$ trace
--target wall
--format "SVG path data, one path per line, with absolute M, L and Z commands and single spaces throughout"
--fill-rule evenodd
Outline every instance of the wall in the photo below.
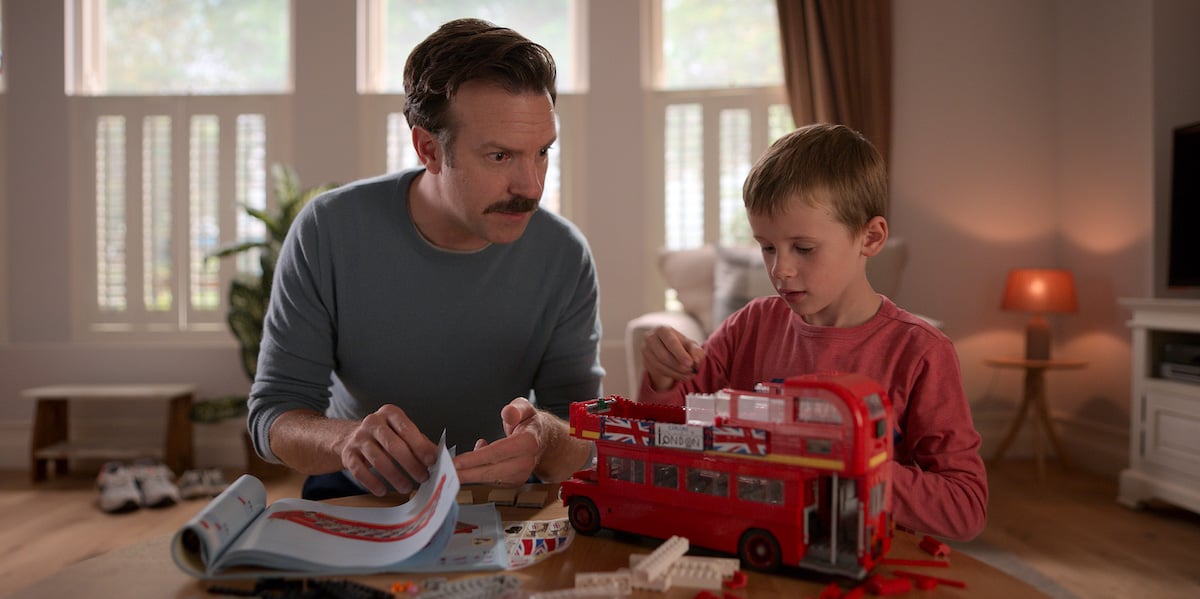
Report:
M 1162 193 L 1164 136 L 1169 124 L 1197 120 L 1197 42 L 1188 30 L 1200 5 L 1184 0 L 1087 2 L 1083 0 L 908 0 L 895 2 L 895 124 L 892 172 L 894 233 L 910 239 L 912 255 L 897 301 L 910 309 L 942 319 L 960 351 L 966 389 L 988 449 L 1012 416 L 1021 385 L 1017 373 L 983 366 L 985 356 L 1020 354 L 1025 316 L 998 310 L 1005 273 L 1013 266 L 1063 266 L 1075 270 L 1082 297 L 1080 313 L 1055 317 L 1056 354 L 1090 359 L 1088 371 L 1054 373 L 1049 380 L 1055 415 L 1078 461 L 1094 471 L 1113 472 L 1123 465 L 1129 396 L 1128 333 L 1116 297 L 1149 295 L 1154 197 Z M 37 64 L 10 61 L 7 87 L 3 205 L 1 284 L 8 310 L 0 334 L 0 467 L 25 467 L 31 404 L 17 395 L 21 388 L 54 382 L 193 380 L 203 396 L 245 392 L 233 342 L 203 347 L 86 345 L 71 341 L 68 215 L 66 99 L 62 92 L 62 2 L 3 1 L 6 56 L 37 56 Z M 592 167 L 575 173 L 586 200 L 574 216 L 591 240 L 601 279 L 607 392 L 625 392 L 621 336 L 626 320 L 655 307 L 646 303 L 656 279 L 648 248 L 657 247 L 656 232 L 645 222 L 644 121 L 638 49 L 645 16 L 637 0 L 586 3 L 591 25 L 591 84 L 584 163 Z M 293 158 L 307 181 L 348 180 L 358 173 L 357 110 L 348 82 L 353 80 L 352 18 L 343 3 L 296 0 L 298 35 L 324 68 L 297 75 L 296 86 L 306 95 L 293 101 Z M 1020 439 L 1013 453 L 1029 452 Z
M 1072 376 L 1056 376 L 1054 409 L 1066 437 L 1074 441 L 1073 456 L 1118 468 L 1127 461 L 1130 390 L 1130 333 L 1124 324 L 1129 314 L 1116 303 L 1120 297 L 1144 297 L 1152 294 L 1151 266 L 1152 220 L 1155 195 L 1154 164 L 1163 159 L 1155 150 L 1153 122 L 1155 12 L 1163 10 L 1164 3 L 1120 2 L 1097 3 L 1074 0 L 1057 3 L 1055 18 L 1058 28 L 1055 99 L 1058 176 L 1054 190 L 1059 204 L 1060 265 L 1074 271 L 1080 300 L 1080 313 L 1059 318 L 1059 353 L 1087 359 L 1090 368 Z

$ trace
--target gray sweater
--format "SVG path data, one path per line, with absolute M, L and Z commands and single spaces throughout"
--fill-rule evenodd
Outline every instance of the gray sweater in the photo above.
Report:
M 573 224 L 554 214 L 536 211 L 524 235 L 513 244 L 494 244 L 472 253 L 436 249 L 419 235 L 407 209 L 409 185 L 420 169 L 353 183 L 319 196 L 303 209 L 288 234 L 278 261 L 249 408 L 249 427 L 257 452 L 267 460 L 278 461 L 269 448 L 268 433 L 273 420 L 283 412 L 303 407 L 340 419 L 360 419 L 388 402 L 398 405 L 434 443 L 445 428 L 448 446 L 457 445 L 460 452 L 471 450 L 477 437 L 492 441 L 504 436 L 499 410 L 516 396 L 528 397 L 541 407 L 565 418 L 570 402 L 600 397 L 603 372 L 599 362 L 598 282 L 588 243 Z

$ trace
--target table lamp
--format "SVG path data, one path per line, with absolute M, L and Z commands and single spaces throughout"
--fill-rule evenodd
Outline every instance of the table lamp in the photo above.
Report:
M 1002 306 L 1004 310 L 1031 312 L 1032 316 L 1026 327 L 1026 360 L 1048 360 L 1050 356 L 1050 328 L 1044 314 L 1049 312 L 1064 313 L 1077 311 L 1076 290 L 1071 272 L 1063 269 L 1014 269 L 1009 272 Z

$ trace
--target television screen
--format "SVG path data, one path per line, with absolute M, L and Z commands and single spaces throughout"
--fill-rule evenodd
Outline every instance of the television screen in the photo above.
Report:
M 1200 288 L 1200 207 L 1200 122 L 1174 129 L 1169 225 L 1168 268 L 1167 284 L 1169 288 Z

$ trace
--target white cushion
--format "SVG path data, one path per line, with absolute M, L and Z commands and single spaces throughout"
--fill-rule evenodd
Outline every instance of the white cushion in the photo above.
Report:
M 658 254 L 659 269 L 668 287 L 675 290 L 677 298 L 685 312 L 700 322 L 706 336 L 714 330 L 713 316 L 714 262 L 716 258 L 716 250 L 710 243 L 700 247 L 680 250 L 663 250 Z
M 766 270 L 759 247 L 745 247 L 717 246 L 716 251 L 716 258 L 713 271 L 714 285 L 713 289 L 712 318 L 714 327 L 756 297 L 776 295 L 776 290 Z

